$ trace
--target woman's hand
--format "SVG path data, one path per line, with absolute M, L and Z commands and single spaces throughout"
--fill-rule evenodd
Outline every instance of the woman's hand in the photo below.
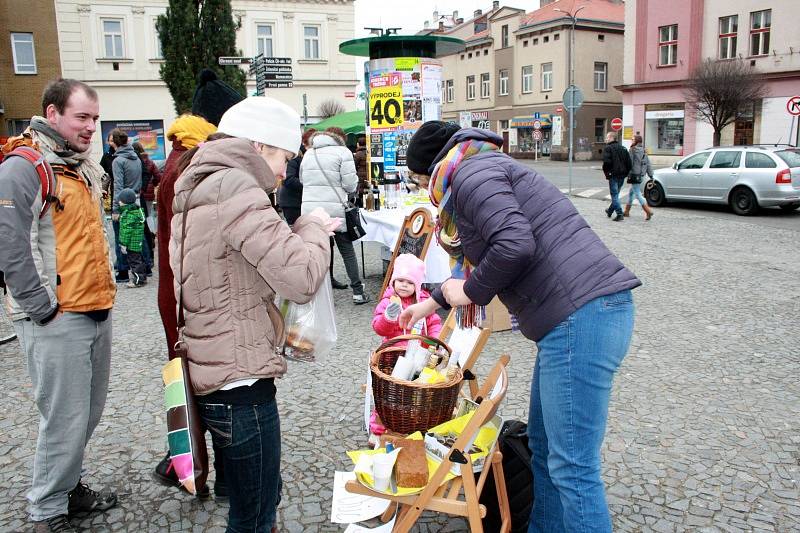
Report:
M 432 298 L 428 298 L 428 299 L 418 303 L 409 306 L 401 312 L 398 320 L 398 324 L 403 330 L 408 330 L 421 319 L 430 315 L 436 311 L 441 306 Z
M 465 306 L 473 303 L 463 290 L 465 280 L 461 279 L 451 279 L 446 280 L 442 285 L 441 288 L 442 293 L 450 306 Z
M 322 225 L 331 236 L 333 233 L 341 224 L 342 220 L 341 218 L 332 218 L 322 207 L 318 207 L 308 214 L 309 216 L 317 218 Z

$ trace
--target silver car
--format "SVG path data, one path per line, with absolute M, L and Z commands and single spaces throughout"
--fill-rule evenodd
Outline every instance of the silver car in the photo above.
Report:
M 753 215 L 762 207 L 777 206 L 788 211 L 797 209 L 800 205 L 800 148 L 784 145 L 771 146 L 744 146 L 716 147 L 696 152 L 677 162 L 670 168 L 656 170 L 652 180 L 646 184 L 645 193 L 649 204 L 656 207 L 665 205 L 669 201 L 695 201 L 709 203 L 728 204 L 737 215 Z

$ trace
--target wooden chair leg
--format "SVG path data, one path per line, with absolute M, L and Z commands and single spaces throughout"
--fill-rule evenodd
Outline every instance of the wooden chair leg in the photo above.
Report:
M 483 533 L 482 522 L 480 512 L 480 505 L 475 482 L 474 475 L 472 471 L 471 464 L 466 465 L 462 465 L 462 475 L 464 494 L 467 504 L 468 518 L 471 533 Z
M 494 452 L 492 460 L 492 467 L 495 483 L 497 497 L 501 520 L 501 526 L 500 533 L 507 533 L 511 528 L 510 506 L 504 476 L 504 472 L 502 464 L 502 452 Z
M 390 504 L 387 508 L 383 513 L 380 518 L 383 523 L 387 523 L 392 517 L 396 512 L 400 505 L 395 503 L 390 502 Z

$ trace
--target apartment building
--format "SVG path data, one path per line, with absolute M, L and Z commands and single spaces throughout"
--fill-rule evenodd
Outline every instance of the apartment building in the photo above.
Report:
M 87 81 L 99 92 L 101 105 L 101 133 L 117 125 L 146 132 L 159 147 L 152 154 L 154 159 L 166 157 L 162 131 L 176 116 L 171 97 L 159 74 L 159 68 L 163 61 L 156 26 L 157 17 L 166 11 L 168 0 L 116 0 L 112 2 L 96 0 L 55 0 L 63 76 Z M 315 122 L 318 104 L 332 98 L 351 110 L 355 109 L 357 76 L 353 59 L 338 52 L 338 43 L 354 37 L 354 0 L 310 0 L 304 1 L 232 0 L 234 16 L 238 24 L 237 46 L 246 58 L 262 53 L 266 56 L 291 58 L 294 88 L 267 89 L 267 94 L 284 102 L 302 114 L 304 93 L 310 122 Z M 247 85 L 249 95 L 255 91 L 255 79 L 250 78 Z M 97 136 L 95 150 L 100 153 L 102 133 Z
M 703 61 L 742 61 L 757 71 L 767 90 L 767 96 L 740 112 L 735 122 L 722 131 L 721 145 L 744 144 L 798 143 L 797 128 L 787 109 L 788 99 L 800 93 L 800 33 L 794 20 L 798 13 L 796 0 L 675 0 L 670 10 L 665 10 L 661 1 L 639 0 L 626 3 L 625 57 L 633 59 L 624 67 L 623 110 L 624 137 L 628 143 L 634 131 L 642 134 L 645 146 L 655 161 L 667 164 L 713 143 L 713 130 L 710 125 L 697 119 L 686 99 L 684 87 L 693 70 Z
M 439 33 L 463 39 L 467 46 L 463 52 L 443 57 L 443 118 L 467 125 L 490 128 L 504 136 L 506 150 L 519 157 L 533 157 L 536 150 L 555 159 L 566 159 L 568 151 L 568 120 L 562 97 L 569 84 L 572 22 L 571 15 L 576 13 L 574 33 L 574 82 L 584 93 L 584 104 L 575 115 L 575 159 L 588 159 L 601 157 L 604 137 L 612 119 L 621 116 L 622 94 L 614 87 L 622 81 L 624 18 L 624 5 L 618 0 L 557 0 L 552 2 L 543 1 L 539 9 L 529 12 L 494 2 L 486 13 L 476 9 L 472 18 L 446 17 L 438 28 L 431 23 L 425 33 Z M 537 144 L 534 139 L 534 120 L 540 121 L 542 141 Z
M 27 0 L 4 0 L 0 5 L 0 145 L 4 142 L 5 137 L 19 134 L 28 126 L 31 115 L 42 115 L 41 104 L 41 95 L 47 83 L 61 74 L 55 10 L 53 2 L 31 2 Z

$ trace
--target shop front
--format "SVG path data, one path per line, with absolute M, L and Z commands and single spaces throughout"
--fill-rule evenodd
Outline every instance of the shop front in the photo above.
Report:
M 509 127 L 509 152 L 519 157 L 525 158 L 530 157 L 535 157 L 537 152 L 539 156 L 549 156 L 552 142 L 552 115 L 548 113 L 539 113 L 538 118 L 534 115 L 529 116 L 515 117 L 510 120 Z M 535 127 L 537 122 L 539 126 L 538 130 L 541 134 L 541 139 L 537 141 L 535 131 L 537 131 Z
M 644 137 L 645 148 L 649 154 L 663 156 L 684 156 L 684 131 L 685 127 L 684 120 L 685 116 L 684 104 L 651 104 L 645 106 Z

